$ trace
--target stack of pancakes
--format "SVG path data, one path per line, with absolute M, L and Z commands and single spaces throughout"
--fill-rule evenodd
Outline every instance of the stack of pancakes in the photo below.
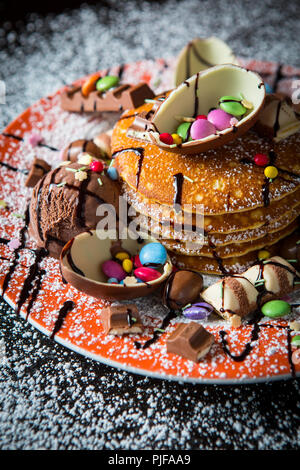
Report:
M 124 183 L 123 190 L 127 199 L 138 215 L 138 222 L 142 231 L 155 233 L 168 250 L 174 263 L 181 267 L 186 267 L 207 273 L 221 274 L 242 272 L 257 261 L 259 250 L 266 249 L 272 256 L 278 252 L 279 242 L 298 227 L 297 218 L 299 214 L 300 198 L 300 136 L 299 132 L 277 143 L 259 135 L 253 130 L 229 144 L 217 149 L 194 155 L 183 155 L 167 152 L 148 142 L 127 136 L 128 128 L 132 125 L 136 115 L 145 112 L 151 115 L 152 104 L 148 103 L 137 109 L 126 112 L 116 124 L 112 137 L 112 152 L 115 159 L 114 165 L 117 169 Z M 254 163 L 254 156 L 259 153 L 266 154 L 280 173 L 276 179 L 270 180 L 265 177 L 264 168 Z M 180 224 L 184 222 L 188 229 L 182 232 Z

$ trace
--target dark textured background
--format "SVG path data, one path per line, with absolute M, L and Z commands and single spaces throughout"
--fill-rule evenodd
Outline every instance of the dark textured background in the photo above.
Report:
M 55 344 L 18 318 L 4 302 L 0 302 L 0 448 L 5 449 L 284 449 L 298 449 L 300 440 L 299 411 L 299 380 L 247 386 L 193 386 L 149 379 L 122 372 L 85 359 Z M 216 35 L 227 41 L 238 55 L 300 66 L 299 35 L 300 1 L 199 1 L 193 0 L 156 2 L 136 1 L 108 1 L 79 7 L 79 2 L 62 2 L 56 6 L 55 2 L 51 4 L 52 13 L 47 13 L 47 4 L 38 5 L 39 13 L 24 14 L 37 8 L 33 2 L 0 2 L 0 78 L 7 83 L 7 105 L 0 105 L 0 124 L 1 128 L 35 100 L 54 91 L 62 85 L 97 69 L 137 59 L 174 56 L 192 37 Z M 64 6 L 72 4 L 75 8 L 62 12 Z

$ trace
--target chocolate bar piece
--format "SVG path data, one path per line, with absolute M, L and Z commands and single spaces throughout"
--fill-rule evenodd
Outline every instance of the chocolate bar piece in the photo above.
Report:
M 97 90 L 93 91 L 86 97 L 82 96 L 81 87 L 75 87 L 62 93 L 61 98 L 61 107 L 65 110 L 75 112 L 102 112 L 106 111 L 117 112 L 138 107 L 142 105 L 145 99 L 154 99 L 154 94 L 147 84 L 143 83 L 136 85 L 124 84 L 103 93 Z
M 41 178 L 47 173 L 51 170 L 51 166 L 46 162 L 42 159 L 35 157 L 30 170 L 27 178 L 25 182 L 25 186 L 28 187 L 34 187 Z
M 197 362 L 206 355 L 214 341 L 214 336 L 210 333 L 201 325 L 193 321 L 189 323 L 180 323 L 172 334 L 168 338 L 166 343 L 167 347 L 167 352 L 179 355 L 187 359 Z
M 143 332 L 143 325 L 137 308 L 135 304 L 122 304 L 118 305 L 115 305 L 104 308 L 101 313 L 102 324 L 103 324 L 105 334 L 115 335 L 134 334 L 138 334 Z

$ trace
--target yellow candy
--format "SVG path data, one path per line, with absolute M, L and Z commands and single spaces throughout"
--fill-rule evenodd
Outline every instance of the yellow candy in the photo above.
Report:
M 258 259 L 260 260 L 264 260 L 269 258 L 271 253 L 266 250 L 260 250 L 258 253 Z
M 124 259 L 129 259 L 130 257 L 128 253 L 124 252 L 118 252 L 115 256 L 115 258 L 121 261 L 126 260 Z
M 176 133 L 172 134 L 173 139 L 174 143 L 174 144 L 178 145 L 182 143 L 182 138 L 177 134 Z
M 132 261 L 129 259 L 124 259 L 123 264 L 122 262 L 122 266 L 125 272 L 130 273 L 132 271 L 133 265 Z
M 264 171 L 265 176 L 270 179 L 275 179 L 278 175 L 278 171 L 276 167 L 272 166 L 267 166 Z

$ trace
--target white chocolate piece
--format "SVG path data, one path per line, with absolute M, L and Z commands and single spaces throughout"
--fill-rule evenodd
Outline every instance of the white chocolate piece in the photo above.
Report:
M 286 100 L 283 100 L 275 95 L 268 95 L 264 109 L 261 111 L 259 119 L 256 125 L 257 130 L 262 136 L 269 135 L 276 142 L 280 141 L 294 134 L 300 130 L 300 121 L 297 117 L 293 109 Z M 277 131 L 275 128 L 277 122 Z
M 277 265 L 273 265 L 272 262 L 278 263 L 287 267 L 296 273 L 296 271 L 291 264 L 279 256 L 275 256 L 265 261 L 264 265 L 262 270 L 258 264 L 250 268 L 245 272 L 242 275 L 247 279 L 254 285 L 256 281 L 258 281 L 260 274 L 262 278 L 265 282 L 264 283 L 265 290 L 277 296 L 281 296 L 286 294 L 292 291 L 293 289 L 294 278 L 295 276 L 287 270 Z
M 202 298 L 207 302 L 211 304 L 214 308 L 223 318 L 228 319 L 232 318 L 234 316 L 244 317 L 255 310 L 257 305 L 256 304 L 258 292 L 249 281 L 240 277 L 227 277 L 210 286 L 201 293 Z
M 191 76 L 214 65 L 229 63 L 238 65 L 238 62 L 232 51 L 228 45 L 220 39 L 215 37 L 203 38 L 205 39 L 195 38 L 183 48 L 178 57 L 175 71 L 174 84 L 177 86 Z M 189 61 L 189 72 L 186 68 Z
M 100 134 L 93 139 L 94 142 L 99 148 L 102 152 L 104 157 L 111 157 L 111 141 L 112 129 L 108 131 Z
M 300 331 L 300 322 L 298 321 L 293 321 L 289 323 L 289 328 L 290 326 L 291 330 L 296 331 Z

